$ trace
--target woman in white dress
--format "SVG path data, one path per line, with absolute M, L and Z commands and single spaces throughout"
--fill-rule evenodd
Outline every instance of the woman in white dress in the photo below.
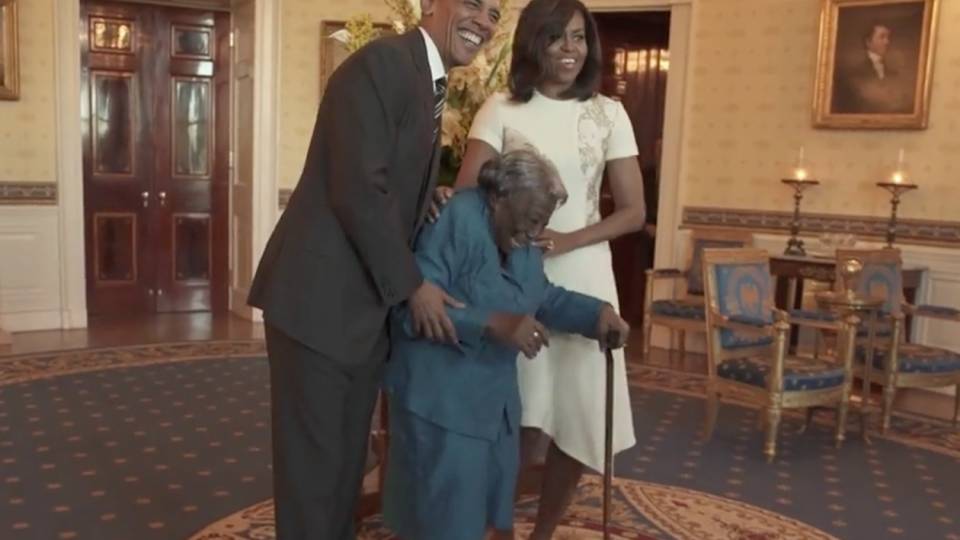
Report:
M 493 95 L 483 106 L 474 119 L 457 187 L 474 186 L 481 165 L 502 151 L 505 138 L 516 136 L 526 139 L 557 166 L 569 195 L 567 203 L 554 213 L 541 244 L 549 251 L 544 270 L 552 281 L 566 288 L 595 296 L 617 306 L 617 295 L 608 240 L 644 227 L 645 206 L 642 180 L 631 122 L 621 104 L 597 93 L 601 74 L 601 57 L 596 24 L 580 0 L 532 0 L 522 11 L 515 34 L 508 95 Z M 604 431 L 604 359 L 596 343 L 577 336 L 555 336 L 535 360 L 518 359 L 519 379 L 523 409 L 523 457 L 528 465 L 540 431 L 552 438 L 546 461 L 536 527 L 531 540 L 550 538 L 572 497 L 585 466 L 601 472 L 603 465 Z M 631 447 L 635 442 L 623 355 L 618 352 L 615 363 L 614 452 Z M 599 209 L 600 183 L 606 170 L 617 210 L 602 220 Z

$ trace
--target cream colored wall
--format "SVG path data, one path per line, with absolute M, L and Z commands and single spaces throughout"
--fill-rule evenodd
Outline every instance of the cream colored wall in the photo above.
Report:
M 0 101 L 0 182 L 56 182 L 54 50 L 53 29 L 53 7 L 56 0 L 27 0 L 19 2 L 20 97 L 20 101 Z
M 804 145 L 809 164 L 823 185 L 806 193 L 804 211 L 882 216 L 889 214 L 889 195 L 874 185 L 886 168 L 895 165 L 898 148 L 905 147 L 908 165 L 922 188 L 905 196 L 899 212 L 906 217 L 960 221 L 960 205 L 956 204 L 957 183 L 960 179 L 960 47 L 960 1 L 941 1 L 934 66 L 929 128 L 921 131 L 849 131 L 812 129 L 811 108 L 817 48 L 819 0 L 708 0 L 694 3 L 693 53 L 680 184 L 680 206 L 708 206 L 789 211 L 792 203 L 791 194 L 779 181 L 794 161 L 799 147 Z
M 280 166 L 279 188 L 293 188 L 299 178 L 312 132 L 320 97 L 319 79 L 320 67 L 319 59 L 321 38 L 320 25 L 323 20 L 346 20 L 356 15 L 368 13 L 377 21 L 387 21 L 388 10 L 382 0 L 350 0 L 346 2 L 327 0 L 281 0 L 280 103 Z

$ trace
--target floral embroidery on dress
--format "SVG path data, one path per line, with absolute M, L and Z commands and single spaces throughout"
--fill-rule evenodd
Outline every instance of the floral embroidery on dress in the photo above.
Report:
M 599 194 L 608 142 L 610 136 L 613 130 L 614 120 L 612 116 L 606 109 L 605 105 L 616 103 L 601 95 L 581 104 L 581 111 L 578 121 L 578 147 L 581 165 L 581 171 L 588 182 L 587 190 L 588 224 L 592 224 L 600 221 Z

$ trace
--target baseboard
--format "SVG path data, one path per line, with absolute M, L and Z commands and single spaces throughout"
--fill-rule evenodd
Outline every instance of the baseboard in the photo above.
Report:
M 231 288 L 230 294 L 231 298 L 230 309 L 231 312 L 241 318 L 255 322 L 262 322 L 262 311 L 247 304 L 247 300 L 249 295 L 249 289 L 245 288 Z
M 17 332 L 56 329 L 61 329 L 61 313 L 58 309 L 54 311 L 18 312 L 10 312 L 0 314 L 0 326 L 9 332 Z

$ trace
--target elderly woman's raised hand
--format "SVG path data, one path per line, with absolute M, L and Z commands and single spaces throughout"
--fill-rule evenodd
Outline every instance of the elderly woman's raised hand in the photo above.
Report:
M 497 341 L 521 351 L 527 358 L 531 359 L 535 357 L 542 347 L 549 344 L 549 332 L 540 322 L 530 315 L 520 315 L 508 313 L 493 313 L 487 323 L 488 333 Z
M 612 306 L 608 304 L 602 309 L 598 318 L 597 329 L 597 334 L 601 350 L 608 348 L 619 348 L 625 345 L 629 334 L 630 328 L 628 323 L 619 316 Z M 607 343 L 605 337 L 613 333 L 617 335 L 617 343 Z

